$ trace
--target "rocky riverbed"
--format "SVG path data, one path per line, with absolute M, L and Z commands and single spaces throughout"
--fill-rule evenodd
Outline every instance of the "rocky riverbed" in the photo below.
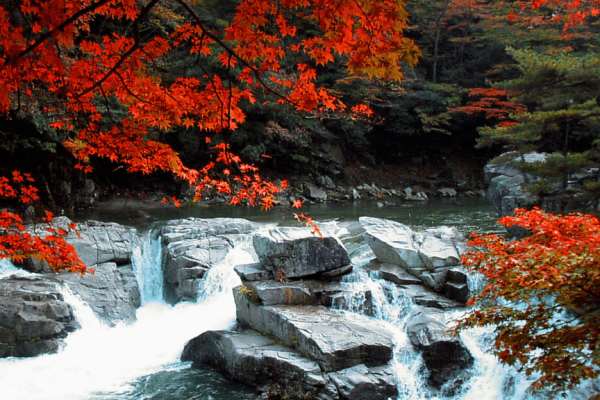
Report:
M 343 281 L 355 269 L 345 247 L 335 235 L 313 236 L 307 228 L 269 228 L 241 219 L 205 219 L 190 218 L 166 222 L 160 229 L 165 300 L 169 302 L 194 301 L 201 295 L 201 283 L 207 272 L 234 251 L 240 237 L 251 235 L 259 263 L 235 266 L 243 285 L 232 290 L 236 305 L 238 324 L 234 330 L 206 332 L 188 343 L 181 358 L 214 367 L 231 379 L 256 384 L 265 398 L 291 390 L 325 399 L 386 398 L 396 396 L 398 383 L 391 364 L 395 348 L 393 326 L 370 317 L 372 295 L 367 287 L 361 292 L 363 315 L 356 314 L 347 304 L 348 288 Z M 114 223 L 88 222 L 80 226 L 80 235 L 68 237 L 86 264 L 97 271 L 94 275 L 80 276 L 48 272 L 43 265 L 28 263 L 22 266 L 36 272 L 36 276 L 2 279 L 3 295 L 0 299 L 0 345 L 2 356 L 29 357 L 57 351 L 63 338 L 79 327 L 71 308 L 59 291 L 66 285 L 88 303 L 97 316 L 110 325 L 133 322 L 140 302 L 140 290 L 132 269 L 132 256 L 140 238 L 135 229 Z M 464 238 L 454 229 L 444 227 L 418 232 L 397 222 L 375 218 L 361 218 L 364 234 L 376 257 L 364 268 L 385 278 L 418 305 L 406 326 L 410 340 L 409 349 L 423 358 L 430 387 L 439 389 L 453 383 L 458 387 L 468 377 L 472 356 L 458 338 L 447 334 L 443 311 L 462 307 L 468 295 L 466 277 L 458 264 L 459 255 L 464 249 Z

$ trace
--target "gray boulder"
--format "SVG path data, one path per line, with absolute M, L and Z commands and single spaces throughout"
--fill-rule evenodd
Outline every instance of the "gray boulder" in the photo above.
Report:
M 412 189 L 413 188 L 408 187 L 404 189 L 404 196 L 403 196 L 406 201 L 419 202 L 428 200 L 428 196 L 423 192 L 422 191 L 414 193 Z
M 72 231 L 65 236 L 66 241 L 74 247 L 78 257 L 89 267 L 93 269 L 95 265 L 109 262 L 113 262 L 119 265 L 130 264 L 134 248 L 137 246 L 139 240 L 136 229 L 116 223 L 90 220 L 76 225 L 76 232 Z M 35 260 L 27 260 L 20 266 L 33 272 L 51 272 L 46 265 Z M 46 230 L 49 224 L 28 225 L 27 230 L 37 236 L 44 237 L 49 234 Z M 69 232 L 69 225 L 72 221 L 66 217 L 56 217 L 52 225 L 53 228 L 61 228 Z
M 208 331 L 193 339 L 186 344 L 181 357 L 181 361 L 192 361 L 196 364 L 203 365 L 209 365 L 234 380 L 259 385 L 277 383 L 292 387 L 299 386 L 304 393 L 309 393 L 317 398 L 338 398 L 335 388 L 322 373 L 318 363 L 307 358 L 291 348 L 277 343 L 271 338 L 252 330 L 243 330 L 239 332 L 217 331 Z
M 0 357 L 32 357 L 57 351 L 63 338 L 79 327 L 75 319 L 71 305 L 65 302 L 63 296 L 57 289 L 56 284 L 40 278 L 13 278 L 0 279 Z
M 459 337 L 448 333 L 449 329 L 444 320 L 444 315 L 440 312 L 428 310 L 423 310 L 410 317 L 405 329 L 411 342 L 417 349 L 421 351 L 425 366 L 429 372 L 429 381 L 438 388 L 459 377 L 468 368 L 472 365 L 474 360 L 471 354 Z
M 310 199 L 318 202 L 322 202 L 327 201 L 328 196 L 326 192 L 317 186 L 311 183 L 304 183 L 303 188 L 303 195 Z
M 424 266 L 423 262 L 413 242 L 414 232 L 407 226 L 397 222 L 383 219 L 368 217 L 360 217 L 359 222 L 366 231 L 364 235 L 365 239 L 380 262 L 385 263 L 399 265 L 406 268 L 411 267 L 420 267 Z
M 360 364 L 373 365 L 385 365 L 392 357 L 393 345 L 393 335 L 384 323 L 360 315 L 330 310 L 322 306 L 264 306 L 250 299 L 235 288 L 234 293 L 238 321 L 245 326 L 266 334 L 273 336 L 302 354 L 318 362 L 322 369 L 329 372 L 347 368 Z
M 467 303 L 471 295 L 471 291 L 468 285 L 468 280 L 467 273 L 463 267 L 455 267 L 448 270 L 446 277 L 446 281 L 444 287 L 444 293 L 449 297 L 457 300 L 463 303 Z
M 130 264 L 134 248 L 138 243 L 138 237 L 137 232 L 134 228 L 110 222 L 91 221 L 87 221 L 76 225 L 79 236 L 74 233 L 70 233 L 67 237 L 67 242 L 74 246 L 79 258 L 89 267 L 100 264 L 110 262 L 116 263 L 117 265 Z
M 335 190 L 336 186 L 332 180 L 329 176 L 319 176 L 316 178 L 316 182 L 320 187 L 331 190 Z
M 287 278 L 299 278 L 337 269 L 350 264 L 350 259 L 346 250 L 340 240 L 336 237 L 325 234 L 323 238 L 312 235 L 309 229 L 301 228 L 279 227 L 256 232 L 253 238 L 254 248 L 263 267 L 275 273 L 279 271 Z
M 353 400 L 357 399 L 366 400 L 387 400 L 398 395 L 397 381 L 396 376 L 392 368 L 388 365 L 369 368 L 362 364 L 347 369 L 330 373 L 328 375 L 331 380 L 335 385 L 339 393 L 340 400 Z
M 224 259 L 233 247 L 233 243 L 225 237 L 214 236 L 209 238 L 180 240 L 168 243 L 164 251 L 164 262 L 163 266 L 167 298 L 171 302 L 175 303 L 181 301 L 194 301 L 197 299 L 200 282 L 207 270 Z
M 54 279 L 67 285 L 73 292 L 81 297 L 90 307 L 99 318 L 110 325 L 114 325 L 121 321 L 129 323 L 135 322 L 137 309 L 140 305 L 140 291 L 134 274 L 131 265 L 118 266 L 113 261 L 93 266 L 96 271 L 92 274 L 88 273 L 82 276 L 75 274 L 48 275 L 49 279 Z
M 74 247 L 77 254 L 87 267 L 94 269 L 95 273 L 87 273 L 83 276 L 67 273 L 57 275 L 49 271 L 47 265 L 33 260 L 26 261 L 21 267 L 36 272 L 46 272 L 48 278 L 68 285 L 74 293 L 80 295 L 90 306 L 99 318 L 111 326 L 120 321 L 130 323 L 136 320 L 135 313 L 140 304 L 140 294 L 138 284 L 131 266 L 132 262 L 133 252 L 139 241 L 136 229 L 115 223 L 94 221 L 90 220 L 83 223 L 77 223 L 77 232 L 69 232 L 65 240 Z M 71 220 L 65 217 L 58 217 L 52 226 L 67 230 Z M 44 237 L 47 233 L 45 224 L 30 227 L 30 232 Z
M 452 241 L 447 239 L 442 239 L 431 235 L 425 234 L 418 248 L 419 255 L 425 266 L 431 271 L 433 271 L 439 268 L 456 265 L 460 263 L 460 255 L 456 247 Z
M 457 192 L 455 189 L 451 188 L 442 188 L 437 191 L 437 194 L 441 197 L 455 197 L 457 196 Z
M 378 269 L 382 278 L 395 283 L 399 285 L 421 284 L 421 280 L 410 274 L 402 268 L 396 265 L 382 263 Z

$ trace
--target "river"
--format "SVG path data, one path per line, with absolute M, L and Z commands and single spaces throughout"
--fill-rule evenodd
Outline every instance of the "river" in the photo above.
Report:
M 187 341 L 205 331 L 231 327 L 235 321 L 235 309 L 231 288 L 241 283 L 231 267 L 256 261 L 251 248 L 250 236 L 242 237 L 223 262 L 209 270 L 204 280 L 204 290 L 199 302 L 168 305 L 162 301 L 160 246 L 151 229 L 165 220 L 187 217 L 241 217 L 264 224 L 294 224 L 293 216 L 276 211 L 263 212 L 241 207 L 213 207 L 209 208 L 182 209 L 148 208 L 142 213 L 127 209 L 114 212 L 88 213 L 75 218 L 107 220 L 133 225 L 146 232 L 144 239 L 134 258 L 134 265 L 142 293 L 142 307 L 138 308 L 136 324 L 108 327 L 99 321 L 88 306 L 65 289 L 64 295 L 75 308 L 75 313 L 83 328 L 69 335 L 59 353 L 27 359 L 0 359 L 0 398 L 4 400 L 147 400 L 172 399 L 201 400 L 256 399 L 256 393 L 252 387 L 229 381 L 210 369 L 192 367 L 179 361 L 179 355 Z M 369 285 L 374 294 L 377 310 L 376 317 L 395 325 L 397 350 L 393 361 L 399 382 L 400 400 L 434 399 L 441 395 L 427 390 L 419 368 L 420 360 L 401 350 L 407 339 L 403 331 L 404 318 L 412 306 L 400 297 L 385 295 L 390 292 L 389 283 L 367 273 L 361 267 L 374 256 L 364 241 L 357 220 L 360 215 L 393 219 L 417 229 L 442 225 L 456 226 L 461 232 L 502 232 L 495 222 L 497 216 L 492 207 L 482 200 L 433 201 L 417 206 L 377 206 L 375 202 L 344 203 L 305 207 L 303 211 L 318 220 L 322 228 L 338 234 L 350 253 L 356 272 L 346 279 L 349 286 L 359 282 Z M 466 400 L 523 400 L 532 398 L 525 390 L 530 382 L 514 370 L 502 366 L 484 350 L 489 344 L 489 333 L 482 330 L 466 332 L 462 337 L 476 359 L 473 377 L 458 395 L 443 398 Z M 0 272 L 9 273 L 15 268 L 3 262 Z

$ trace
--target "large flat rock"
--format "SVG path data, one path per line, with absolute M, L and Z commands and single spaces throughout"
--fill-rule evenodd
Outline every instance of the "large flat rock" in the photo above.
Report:
M 317 361 L 324 371 L 334 371 L 362 364 L 372 366 L 386 364 L 392 357 L 393 345 L 393 335 L 385 323 L 355 314 L 330 310 L 322 306 L 264 306 L 252 300 L 235 288 L 234 289 L 238 320 L 244 325 L 265 334 L 274 336 L 288 346 Z
M 386 400 L 397 395 L 397 381 L 393 369 L 389 364 L 382 366 L 368 367 L 363 364 L 333 372 L 323 373 L 318 363 L 302 355 L 297 351 L 253 330 L 246 329 L 237 331 L 208 331 L 193 339 L 187 343 L 181 357 L 182 361 L 191 361 L 198 364 L 211 366 L 232 379 L 259 386 L 264 385 L 283 388 L 283 392 L 290 388 L 306 395 L 311 399 L 334 400 Z M 282 398 L 305 398 L 297 395 Z
M 322 389 L 327 385 L 318 363 L 303 356 L 291 348 L 277 343 L 271 338 L 252 330 L 244 330 L 239 332 L 225 331 L 208 331 L 193 339 L 187 343 L 181 357 L 182 361 L 192 361 L 198 364 L 209 365 L 235 380 L 256 384 L 262 384 L 272 382 L 301 382 L 309 386 Z
M 77 224 L 76 231 L 71 231 L 65 236 L 66 241 L 74 247 L 77 254 L 87 267 L 93 268 L 97 265 L 108 262 L 113 262 L 119 265 L 130 264 L 134 248 L 138 245 L 139 239 L 135 228 L 112 222 L 105 222 L 90 220 Z M 26 259 L 20 267 L 35 272 L 50 272 L 46 264 L 33 259 Z M 37 236 L 44 237 L 49 234 L 46 230 L 48 224 L 43 223 L 27 226 L 28 231 Z M 54 219 L 52 227 L 59 228 L 69 231 L 69 225 L 72 221 L 68 218 L 60 216 Z

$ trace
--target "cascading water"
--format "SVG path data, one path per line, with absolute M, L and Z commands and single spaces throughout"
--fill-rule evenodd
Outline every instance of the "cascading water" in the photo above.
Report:
M 232 266 L 257 261 L 249 239 L 242 237 L 225 259 L 207 272 L 205 282 L 206 290 L 201 303 L 180 303 L 174 306 L 161 303 L 162 293 L 157 287 L 162 275 L 160 265 L 155 262 L 161 258 L 159 250 L 160 238 L 151 232 L 136 253 L 134 269 L 139 273 L 138 278 L 142 283 L 142 307 L 137 310 L 137 322 L 130 325 L 120 324 L 115 327 L 110 327 L 98 320 L 88 305 L 75 296 L 65 287 L 61 290 L 65 298 L 73 307 L 81 328 L 67 337 L 64 342 L 64 346 L 58 353 L 25 359 L 10 358 L 0 359 L 0 398 L 14 400 L 45 400 L 124 399 L 159 398 L 152 395 L 143 396 L 138 393 L 149 388 L 138 389 L 140 379 L 147 385 L 143 377 L 151 376 L 160 370 L 166 373 L 188 369 L 190 365 L 179 362 L 180 353 L 187 341 L 207 330 L 227 329 L 235 320 L 235 309 L 231 289 L 240 282 Z M 239 399 L 248 389 L 225 388 L 223 398 Z M 4 262 L 0 268 L 0 273 L 11 274 L 15 268 Z M 207 397 L 194 397 L 200 399 L 209 399 L 214 388 L 206 387 Z M 165 389 L 164 385 L 154 391 L 159 392 Z M 227 391 L 236 394 L 227 397 Z
M 366 243 L 344 238 L 345 242 L 356 270 L 342 280 L 349 289 L 348 293 L 334 302 L 334 307 L 369 316 L 389 322 L 394 328 L 395 350 L 392 362 L 398 378 L 398 400 L 436 400 L 440 399 L 453 400 L 544 400 L 550 398 L 546 392 L 533 394 L 527 390 L 535 379 L 528 378 L 514 368 L 500 364 L 495 356 L 485 351 L 491 347 L 493 330 L 491 327 L 472 329 L 461 333 L 461 338 L 475 359 L 474 365 L 470 370 L 472 376 L 459 393 L 445 397 L 428 389 L 427 378 L 423 372 L 422 359 L 418 352 L 414 351 L 405 331 L 405 325 L 410 315 L 416 308 L 413 302 L 397 285 L 380 278 L 378 271 L 370 271 L 365 267 L 374 256 Z M 574 400 L 586 400 L 599 390 L 590 383 L 570 393 L 567 398 Z M 447 321 L 456 321 L 462 317 L 466 311 L 452 311 L 444 313 Z M 471 289 L 481 288 L 483 279 L 479 276 L 470 276 L 468 284 Z
M 150 229 L 144 236 L 141 242 L 141 245 L 136 247 L 133 252 L 133 265 L 140 292 L 142 306 L 152 302 L 163 302 L 163 294 L 164 278 L 162 272 L 162 248 L 160 235 L 158 230 Z

